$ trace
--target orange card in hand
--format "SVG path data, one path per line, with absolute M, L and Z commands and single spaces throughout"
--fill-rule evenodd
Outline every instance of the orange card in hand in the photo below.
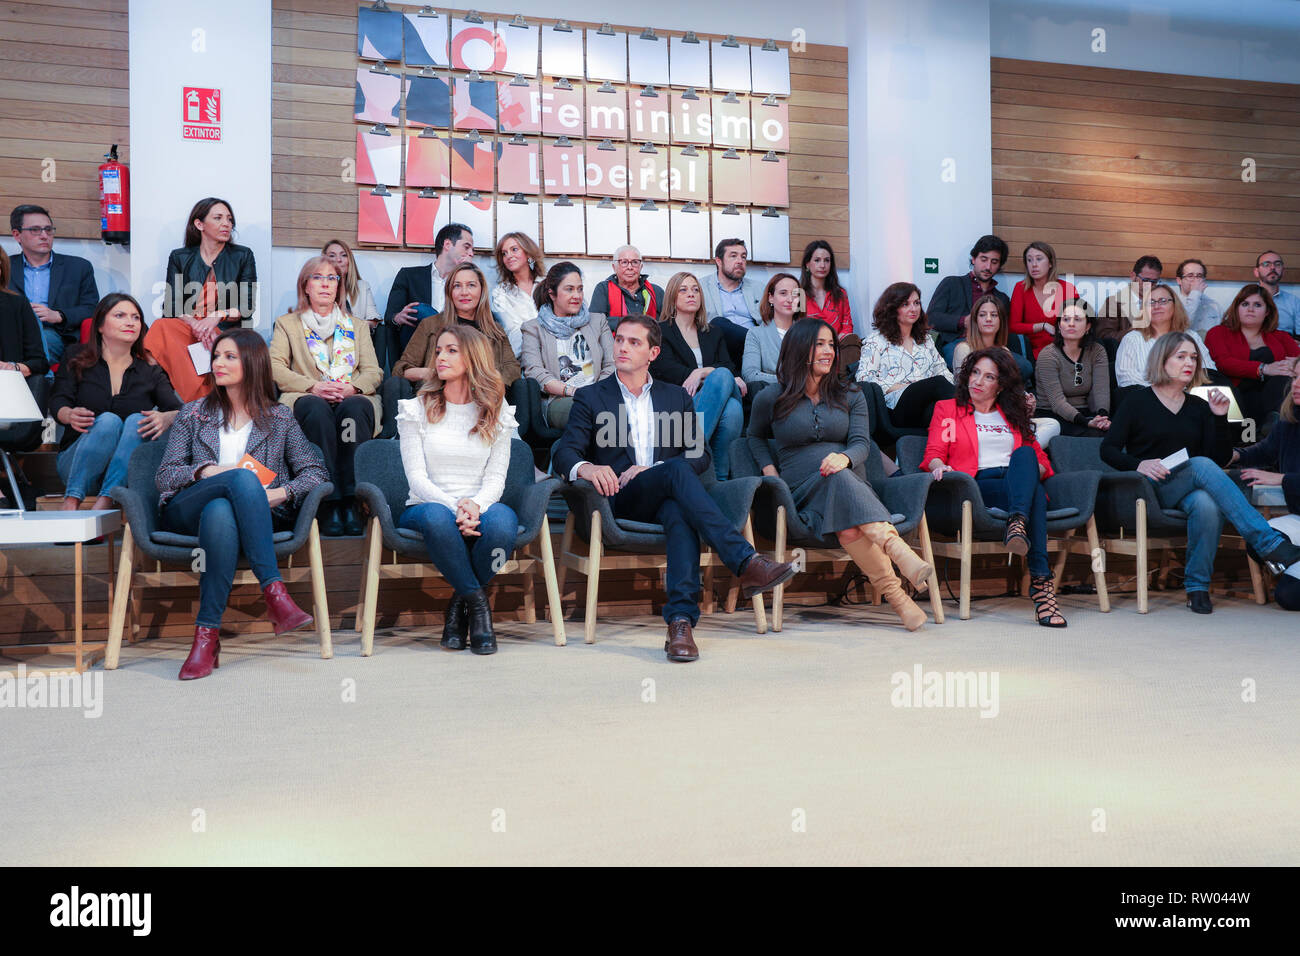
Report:
M 246 453 L 237 463 L 238 467 L 252 471 L 256 474 L 260 483 L 265 487 L 269 485 L 276 477 L 276 473 L 271 471 L 250 455 Z

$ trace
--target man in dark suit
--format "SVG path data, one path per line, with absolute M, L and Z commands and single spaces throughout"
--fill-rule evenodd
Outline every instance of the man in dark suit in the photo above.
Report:
M 27 204 L 14 207 L 10 217 L 11 231 L 22 252 L 12 263 L 10 288 L 26 296 L 39 321 L 46 355 L 51 364 L 59 362 L 67 345 L 78 343 L 81 322 L 94 314 L 100 298 L 90 262 L 84 258 L 52 252 L 55 227 L 47 210 L 39 206 Z
M 694 661 L 699 655 L 691 632 L 698 620 L 700 591 L 699 554 L 701 536 L 714 548 L 725 565 L 738 576 L 746 599 L 788 581 L 795 573 L 790 563 L 775 563 L 759 554 L 732 526 L 705 489 L 699 478 L 711 465 L 706 441 L 699 427 L 691 398 L 682 387 L 651 379 L 648 368 L 660 350 L 661 334 L 658 322 L 648 315 L 625 316 L 615 334 L 615 375 L 577 390 L 566 429 L 554 452 L 554 468 L 563 478 L 588 480 L 600 494 L 610 496 L 616 517 L 663 525 L 667 539 L 667 601 L 663 614 L 669 628 L 665 648 L 670 661 Z
M 442 312 L 445 306 L 444 279 L 456 266 L 471 259 L 473 255 L 473 234 L 468 227 L 458 223 L 450 223 L 440 229 L 435 237 L 435 260 L 430 266 L 413 266 L 400 269 L 395 278 L 388 297 L 384 322 L 396 328 L 399 341 L 394 349 L 390 340 L 389 355 L 399 356 L 409 342 L 422 316 L 416 314 L 422 304 L 436 313 Z
M 970 251 L 971 269 L 967 274 L 945 277 L 935 290 L 925 314 L 929 325 L 939 331 L 938 347 L 950 366 L 956 343 L 964 339 L 968 331 L 972 305 L 978 296 L 992 293 L 1002 300 L 1009 313 L 1011 299 L 997 288 L 995 277 L 1007 259 L 1009 251 L 1006 243 L 994 234 L 981 237 Z

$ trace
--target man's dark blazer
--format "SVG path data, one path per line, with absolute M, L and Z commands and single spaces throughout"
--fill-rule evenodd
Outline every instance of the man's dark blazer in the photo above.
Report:
M 957 325 L 962 317 L 968 315 L 973 304 L 972 281 L 969 272 L 959 276 L 948 276 L 942 279 L 932 296 L 926 312 L 927 324 L 940 332 L 938 347 L 942 348 L 951 342 L 965 337 Z M 1010 308 L 1010 298 L 1000 290 L 995 289 L 994 293 L 1003 303 L 1009 314 Z
M 554 450 L 553 465 L 556 474 L 565 480 L 576 464 L 584 461 L 597 465 L 608 465 L 619 475 L 636 464 L 625 410 L 621 414 L 623 399 L 616 374 L 577 390 L 567 425 Z M 695 473 L 701 474 L 711 466 L 711 457 L 698 422 L 691 397 L 679 386 L 654 379 L 651 385 L 651 402 L 655 415 L 655 447 L 653 460 L 658 463 L 684 454 Z M 660 445 L 662 439 L 669 439 L 669 444 Z M 694 438 L 689 446 L 686 440 Z
M 703 364 L 699 364 L 676 323 L 670 320 L 660 324 L 662 335 L 661 353 L 651 365 L 651 375 L 657 380 L 661 379 L 679 385 L 696 369 L 702 367 L 726 368 L 733 376 L 737 375 L 728 351 L 723 333 L 712 326 L 707 326 L 705 330 L 697 332 Z
M 410 303 L 415 302 L 432 306 L 432 268 L 431 263 L 419 266 L 404 267 L 399 270 L 390 289 L 384 316 L 385 323 L 391 323 L 394 316 Z M 485 289 L 482 293 L 486 295 L 489 291 Z
M 84 258 L 56 253 L 52 253 L 48 307 L 62 315 L 62 321 L 55 325 L 65 342 L 74 343 L 78 341 L 82 321 L 93 316 L 100 299 L 91 263 Z M 11 259 L 11 271 L 10 288 L 25 295 L 24 260 L 20 253 Z

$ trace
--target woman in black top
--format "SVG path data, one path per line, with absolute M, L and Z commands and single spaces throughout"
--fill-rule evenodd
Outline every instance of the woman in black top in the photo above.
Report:
M 1135 390 L 1120 407 L 1101 446 L 1101 458 L 1116 469 L 1139 472 L 1153 482 L 1161 507 L 1182 510 L 1188 515 L 1185 584 L 1189 608 L 1204 615 L 1213 612 L 1208 591 L 1221 529 L 1226 519 L 1277 574 L 1300 559 L 1300 549 L 1265 521 L 1221 467 L 1230 461 L 1232 450 L 1226 418 L 1230 402 L 1218 389 L 1211 391 L 1209 403 L 1185 391 L 1204 380 L 1197 340 L 1185 332 L 1169 332 L 1154 342 L 1145 376 L 1153 384 Z M 1184 450 L 1190 459 L 1169 469 L 1161 460 Z
M 822 536 L 833 535 L 911 632 L 925 624 L 926 615 L 905 593 L 890 561 L 894 562 L 919 592 L 928 588 L 934 569 L 905 544 L 890 521 L 891 515 L 861 471 L 872 448 L 866 398 L 858 386 L 841 382 L 839 343 L 832 326 L 823 319 L 802 319 L 793 323 L 783 340 L 778 362 L 776 387 L 763 389 L 754 400 L 748 439 L 749 448 L 764 475 L 782 477 L 789 486 L 802 521 Z
M 98 487 L 97 511 L 111 507 L 110 489 L 125 482 L 130 455 L 142 441 L 154 440 L 166 432 L 181 405 L 163 369 L 147 361 L 142 339 L 142 312 L 134 297 L 116 292 L 101 299 L 93 319 L 93 335 L 89 343 L 66 353 L 54 384 L 50 410 L 57 421 L 66 426 L 56 468 L 65 484 L 64 510 L 76 510 L 91 488 Z
M 27 299 L 21 294 L 9 289 L 11 263 L 6 253 L 0 249 L 0 370 L 14 370 L 21 373 L 41 410 L 45 411 L 48 398 L 48 386 L 45 375 L 49 368 L 43 346 L 39 322 Z M 26 452 L 39 445 L 42 426 L 40 422 L 8 426 L 0 425 L 0 443 L 7 451 Z
M 702 291 L 698 279 L 690 272 L 679 272 L 668 281 L 659 316 L 662 334 L 661 352 L 649 369 L 653 377 L 682 387 L 692 396 L 705 438 L 710 444 L 716 477 L 721 480 L 729 475 L 729 447 L 743 430 L 743 412 L 741 401 L 746 393 L 745 382 L 737 375 L 722 332 L 710 326 L 704 307 Z

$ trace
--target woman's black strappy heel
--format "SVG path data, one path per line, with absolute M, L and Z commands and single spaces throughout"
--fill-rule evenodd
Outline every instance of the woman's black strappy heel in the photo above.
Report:
M 1051 576 L 1040 578 L 1031 578 L 1030 596 L 1034 603 L 1038 624 L 1045 627 L 1062 628 L 1066 627 L 1068 622 L 1064 618 L 1060 610 L 1055 593 L 1053 580 Z

